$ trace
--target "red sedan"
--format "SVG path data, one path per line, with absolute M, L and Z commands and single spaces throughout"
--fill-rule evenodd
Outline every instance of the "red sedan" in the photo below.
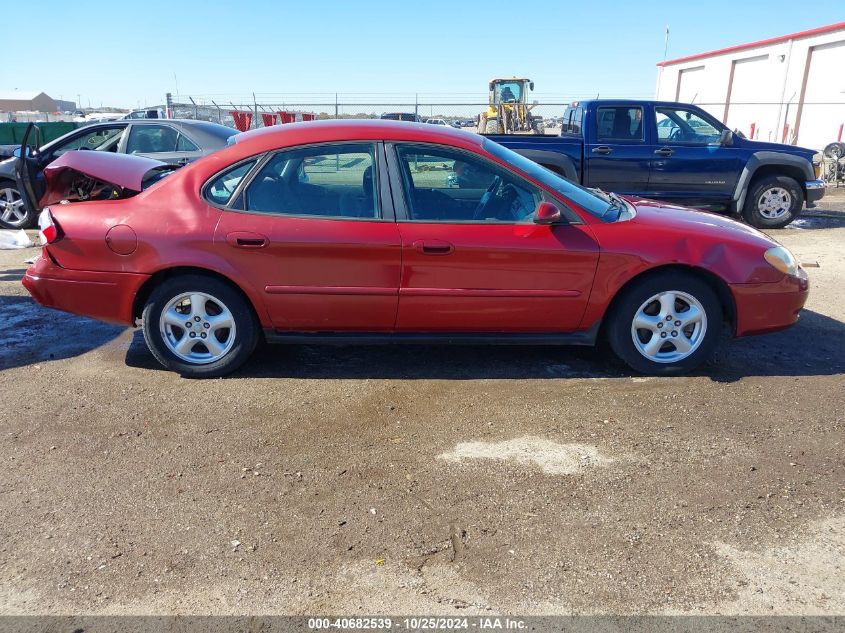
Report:
M 725 328 L 737 336 L 777 331 L 795 323 L 808 295 L 808 279 L 789 251 L 753 228 L 713 214 L 585 189 L 480 136 L 443 127 L 383 121 L 333 121 L 271 127 L 241 134 L 231 146 L 173 173 L 155 161 L 130 156 L 86 157 L 86 152 L 70 152 L 49 169 L 37 195 L 48 208 L 40 217 L 44 253 L 26 272 L 23 283 L 40 304 L 111 322 L 134 325 L 140 318 L 148 348 L 163 365 L 188 377 L 223 376 L 245 362 L 262 336 L 269 342 L 594 344 L 601 336 L 634 371 L 655 374 L 680 374 L 708 360 Z M 23 189 L 31 194 L 39 188 L 28 180 L 24 162 Z

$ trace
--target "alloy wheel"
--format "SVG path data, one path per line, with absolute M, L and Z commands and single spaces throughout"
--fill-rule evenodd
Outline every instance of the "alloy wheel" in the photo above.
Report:
M 221 301 L 212 295 L 201 292 L 191 292 L 178 295 L 171 300 L 161 312 L 159 320 L 159 326 L 163 341 L 171 352 L 180 359 L 192 364 L 209 364 L 221 359 L 231 350 L 236 338 L 236 329 L 235 320 L 229 308 Z
M 10 187 L 6 187 L 0 190 L 0 220 L 7 225 L 17 228 L 22 228 L 27 218 L 27 213 L 24 207 L 22 198 L 16 189 Z
M 673 290 L 656 294 L 643 302 L 635 314 L 631 327 L 631 334 L 636 350 L 648 360 L 659 363 L 673 363 L 687 358 L 697 350 L 704 340 L 707 327 L 707 317 L 705 309 L 696 298 L 685 292 Z
M 772 187 L 762 192 L 759 197 L 757 203 L 758 209 L 761 215 L 768 219 L 778 219 L 788 214 L 792 205 L 792 195 L 785 189 L 781 187 Z

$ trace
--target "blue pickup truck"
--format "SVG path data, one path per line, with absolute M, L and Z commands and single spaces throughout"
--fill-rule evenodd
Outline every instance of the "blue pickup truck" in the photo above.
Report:
M 584 186 L 741 215 L 751 225 L 760 228 L 781 228 L 797 217 L 806 203 L 809 208 L 825 194 L 824 183 L 819 178 L 819 165 L 812 164 L 815 151 L 782 144 L 752 141 L 731 130 L 704 110 L 694 105 L 670 102 L 619 100 L 592 100 L 572 104 L 566 110 L 560 135 L 489 135 L 491 139 Z

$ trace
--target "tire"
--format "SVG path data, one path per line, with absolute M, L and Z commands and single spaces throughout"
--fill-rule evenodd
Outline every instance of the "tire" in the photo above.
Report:
M 486 126 L 484 132 L 486 134 L 498 134 L 503 133 L 500 127 L 498 118 L 489 118 L 486 122 Z
M 145 341 L 152 354 L 163 366 L 188 378 L 203 378 L 223 376 L 237 369 L 249 358 L 256 346 L 259 336 L 259 328 L 249 303 L 237 289 L 217 278 L 200 275 L 184 275 L 167 279 L 153 291 L 143 310 L 143 330 Z M 214 347 L 207 345 L 212 339 L 216 342 Z
M 845 157 L 845 143 L 839 142 L 834 142 L 829 144 L 825 147 L 823 151 L 823 155 L 828 158 L 832 158 L 838 160 Z
M 680 375 L 690 372 L 710 359 L 715 351 L 721 336 L 723 321 L 722 307 L 716 293 L 706 282 L 690 274 L 673 272 L 655 273 L 633 282 L 623 290 L 615 302 L 609 318 L 606 333 L 611 350 L 635 372 L 651 375 Z M 698 314 L 697 320 L 692 310 Z
M 783 228 L 795 219 L 800 213 L 804 203 L 804 194 L 802 189 L 794 179 L 787 176 L 777 175 L 764 177 L 759 180 L 752 182 L 747 194 L 742 214 L 745 220 L 754 227 L 764 229 L 772 229 Z
M 35 215 L 27 210 L 24 205 L 16 183 L 10 180 L 0 180 L 0 227 L 15 230 L 29 228 L 34 225 L 36 219 Z

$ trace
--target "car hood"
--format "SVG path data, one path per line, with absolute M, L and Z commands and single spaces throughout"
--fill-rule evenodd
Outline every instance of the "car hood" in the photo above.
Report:
M 63 173 L 71 170 L 105 183 L 121 188 L 138 192 L 142 190 L 144 181 L 152 171 L 178 168 L 157 160 L 131 155 L 92 151 L 77 151 L 68 151 L 44 168 L 44 174 L 48 190 L 61 179 Z
M 742 144 L 748 149 L 754 151 L 770 151 L 795 155 L 805 155 L 810 161 L 817 152 L 817 150 L 801 147 L 778 143 L 746 139 L 742 139 Z
M 636 215 L 631 221 L 640 224 L 646 224 L 692 235 L 706 235 L 725 240 L 733 239 L 751 243 L 756 243 L 766 248 L 777 243 L 766 235 L 751 226 L 718 214 L 641 198 L 625 196 L 636 207 Z

